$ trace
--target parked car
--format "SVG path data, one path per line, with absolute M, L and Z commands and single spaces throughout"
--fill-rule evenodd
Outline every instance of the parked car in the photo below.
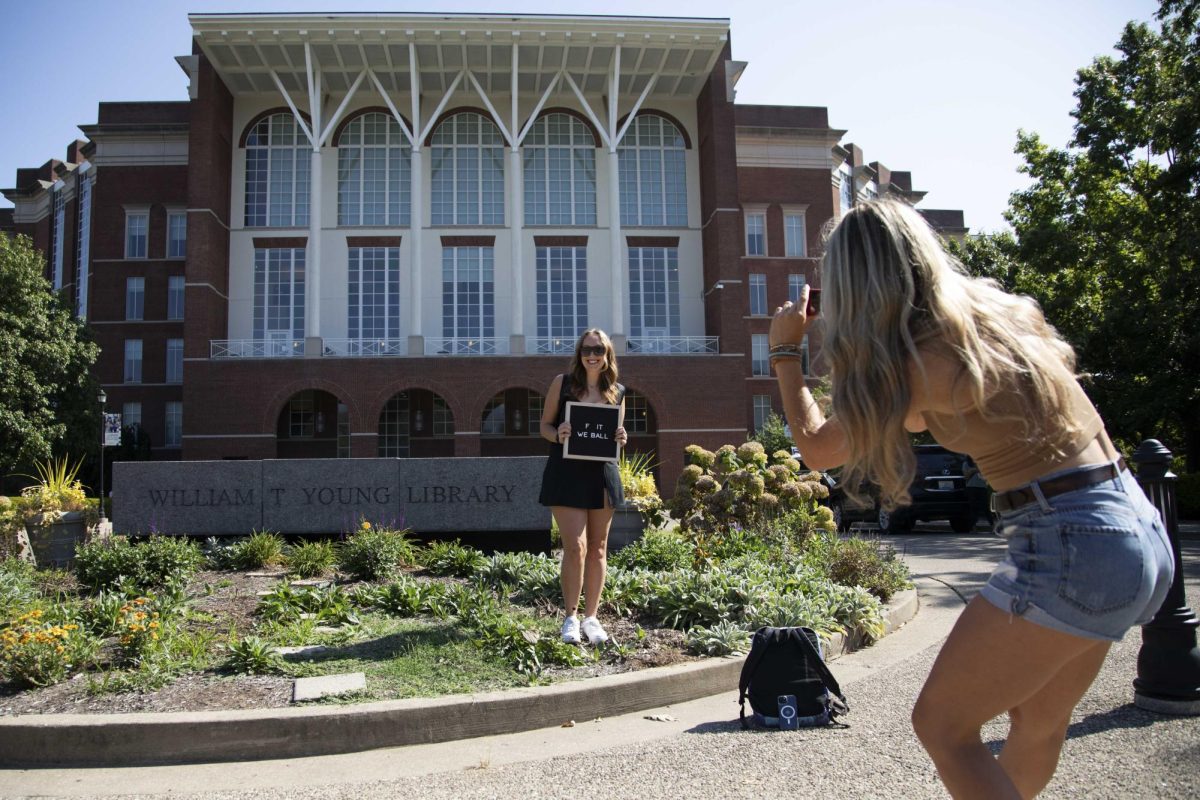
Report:
M 847 497 L 841 484 L 835 485 L 831 491 L 830 506 L 839 530 L 847 530 L 855 522 L 871 522 L 877 524 L 881 533 L 902 533 L 910 531 L 916 521 L 948 520 L 953 530 L 959 534 L 973 531 L 979 512 L 978 504 L 967 489 L 965 473 L 969 474 L 974 466 L 969 457 L 948 450 L 938 445 L 915 445 L 914 452 L 917 462 L 916 474 L 909 490 L 912 500 L 911 504 L 890 512 L 879 507 L 877 490 L 872 486 L 864 486 L 860 494 L 870 502 L 866 505 L 859 505 Z

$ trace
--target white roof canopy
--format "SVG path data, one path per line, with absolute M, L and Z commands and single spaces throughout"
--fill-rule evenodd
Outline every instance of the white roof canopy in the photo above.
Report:
M 308 88 L 306 45 L 320 68 L 325 87 L 336 95 L 349 91 L 364 68 L 372 70 L 388 92 L 406 93 L 413 84 L 435 95 L 446 91 L 464 70 L 475 77 L 484 92 L 509 92 L 513 83 L 513 59 L 517 62 L 516 86 L 521 94 L 541 94 L 564 71 L 585 95 L 606 93 L 619 47 L 619 93 L 638 97 L 657 73 L 648 97 L 695 99 L 728 41 L 729 20 L 641 17 L 403 14 L 353 14 L 189 14 L 196 41 L 233 94 L 277 92 L 273 70 L 285 90 L 301 93 Z M 410 83 L 410 54 L 416 55 L 417 80 Z

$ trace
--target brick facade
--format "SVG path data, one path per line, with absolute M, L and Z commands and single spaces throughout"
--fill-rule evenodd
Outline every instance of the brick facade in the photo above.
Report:
M 542 454 L 550 444 L 531 434 L 530 399 L 544 394 L 554 376 L 569 367 L 565 355 L 444 356 L 334 357 L 319 337 L 307 337 L 303 356 L 217 358 L 215 342 L 231 339 L 236 318 L 234 269 L 246 269 L 233 238 L 242 227 L 244 132 L 263 113 L 239 108 L 240 98 L 222 78 L 198 36 L 191 52 L 191 101 L 177 103 L 102 103 L 96 125 L 82 126 L 90 140 L 69 145 L 68 160 L 17 171 L 17 188 L 4 191 L 17 207 L 2 227 L 27 235 L 48 255 L 53 235 L 48 183 L 71 180 L 74 168 L 90 159 L 93 178 L 89 271 L 89 319 L 102 352 L 95 371 L 108 394 L 109 411 L 137 401 L 157 458 L 193 459 L 331 457 L 348 450 L 350 457 L 376 457 L 384 408 L 401 392 L 407 399 L 407 447 L 410 456 L 481 456 Z M 753 396 L 768 395 L 776 412 L 782 408 L 775 379 L 751 374 L 751 336 L 766 333 L 770 316 L 749 314 L 749 275 L 766 274 L 768 313 L 788 296 L 788 274 L 800 274 L 817 287 L 821 231 L 838 213 L 837 169 L 844 161 L 868 189 L 912 194 L 910 176 L 864 160 L 858 147 L 837 145 L 842 132 L 830 128 L 824 108 L 734 105 L 725 67 L 733 52 L 727 32 L 707 79 L 698 85 L 690 104 L 646 108 L 677 125 L 687 142 L 692 197 L 687 227 L 676 229 L 621 227 L 621 247 L 679 247 L 682 254 L 698 238 L 698 258 L 679 265 L 700 295 L 680 299 L 694 305 L 697 320 L 686 334 L 719 338 L 718 353 L 619 355 L 622 384 L 646 400 L 651 430 L 630 436 L 630 449 L 656 452 L 663 491 L 670 494 L 688 443 L 712 448 L 744 440 L 754 424 Z M 518 252 L 529 275 L 537 247 L 608 247 L 601 200 L 601 224 L 588 230 L 538 230 Z M 371 227 L 326 242 L 320 251 L 323 264 L 341 258 L 342 247 L 416 247 L 412 229 Z M 462 232 L 424 229 L 425 247 L 494 247 L 497 261 L 509 258 L 510 232 L 467 227 Z M 125 216 L 129 207 L 149 210 L 148 258 L 125 258 Z M 784 258 L 784 211 L 804 208 L 808 258 Z M 766 210 L 767 258 L 746 256 L 743 209 Z M 187 213 L 186 259 L 165 259 L 168 209 Z M 608 156 L 592 118 L 578 111 L 568 90 L 545 106 L 582 120 L 597 144 L 596 164 L 603 167 Z M 73 186 L 64 239 L 68 281 L 76 281 L 78 190 Z M 144 320 L 125 320 L 125 285 L 127 277 L 145 278 Z M 142 384 L 123 381 L 124 342 L 130 338 L 143 341 Z M 183 404 L 183 448 L 164 448 L 166 407 L 175 401 Z M 184 321 L 167 320 L 167 284 L 172 275 L 186 277 Z M 166 348 L 169 339 L 184 339 L 183 383 L 166 384 Z M 505 396 L 505 435 L 481 434 L 481 421 L 494 396 Z M 275 245 L 305 249 L 313 232 L 307 228 L 263 229 Z M 301 394 L 311 398 L 311 428 L 294 437 L 290 405 Z M 434 435 L 432 422 L 438 397 L 452 414 L 454 433 Z M 466 93 L 445 104 L 487 115 Z M 590 280 L 603 281 L 607 264 L 588 262 Z M 934 212 L 930 218 L 961 226 L 961 214 Z M 145 143 L 145 151 L 130 158 L 130 139 Z M 525 315 L 535 314 L 536 298 L 525 295 Z M 388 112 L 377 101 L 358 109 Z M 781 144 L 754 150 L 755 140 Z M 337 227 L 325 219 L 320 236 Z M 161 154 L 151 142 L 168 140 Z M 323 303 L 344 302 L 337 293 Z M 346 425 L 339 431 L 339 405 Z

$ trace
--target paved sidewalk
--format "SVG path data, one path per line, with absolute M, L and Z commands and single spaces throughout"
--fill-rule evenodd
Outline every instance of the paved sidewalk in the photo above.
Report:
M 915 620 L 869 649 L 840 658 L 831 666 L 851 702 L 850 728 L 805 730 L 795 733 L 741 731 L 737 723 L 736 686 L 728 692 L 677 705 L 598 720 L 577 720 L 573 727 L 341 755 L 277 761 L 142 768 L 0 771 L 0 796 L 263 798 L 568 798 L 731 798 L 735 797 L 920 798 L 945 796 L 932 766 L 912 734 L 907 716 L 941 643 L 967 599 L 977 591 L 1001 552 L 1001 541 L 987 535 L 917 534 L 893 539 L 915 576 L 922 604 Z M 1131 704 L 1140 633 L 1135 631 L 1114 648 L 1096 683 L 1077 709 L 1057 777 L 1042 796 L 1050 798 L 1200 798 L 1200 718 L 1170 718 L 1143 712 Z M 1183 542 L 1189 604 L 1200 605 L 1200 540 Z M 1006 728 L 999 720 L 984 731 L 989 743 L 1000 744 Z M 654 714 L 674 717 L 674 721 L 649 721 Z

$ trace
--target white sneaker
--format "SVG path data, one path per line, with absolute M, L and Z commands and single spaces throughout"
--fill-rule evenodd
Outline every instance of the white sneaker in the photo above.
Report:
M 570 644 L 581 644 L 580 626 L 579 619 L 575 616 L 568 616 L 564 621 L 561 628 L 561 637 L 563 642 Z
M 583 632 L 587 637 L 589 644 L 596 646 L 604 643 L 610 638 L 595 616 L 584 618 L 582 625 Z

